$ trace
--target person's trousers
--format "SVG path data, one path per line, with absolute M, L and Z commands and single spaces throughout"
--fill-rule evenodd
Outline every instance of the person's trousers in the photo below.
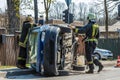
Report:
M 17 64 L 22 65 L 24 65 L 25 67 L 26 63 L 27 53 L 26 48 L 20 46 L 20 49 L 17 61 Z
M 94 70 L 94 64 L 97 66 L 101 66 L 102 64 L 99 61 L 98 59 L 95 59 L 93 58 L 93 54 L 96 47 L 96 42 L 95 41 L 87 41 L 87 42 L 85 42 L 85 52 L 86 52 L 86 59 L 87 59 L 88 65 L 89 66 L 89 70 L 93 71 Z M 93 63 L 95 63 L 93 64 Z

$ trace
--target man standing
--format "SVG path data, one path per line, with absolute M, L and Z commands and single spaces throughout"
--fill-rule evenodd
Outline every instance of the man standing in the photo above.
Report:
M 29 67 L 26 67 L 26 63 L 27 53 L 27 48 L 26 48 L 28 37 L 28 33 L 30 29 L 34 26 L 36 25 L 34 24 L 33 23 L 33 18 L 31 16 L 27 16 L 25 21 L 23 23 L 21 35 L 19 43 L 20 48 L 18 57 L 17 64 L 16 66 L 21 69 L 26 69 Z
M 40 26 L 44 25 L 44 19 L 42 15 L 41 14 L 38 24 Z
M 89 70 L 85 73 L 94 73 L 94 64 L 98 66 L 99 66 L 98 72 L 102 71 L 103 67 L 103 66 L 99 61 L 96 57 L 95 59 L 95 56 L 93 54 L 95 49 L 98 42 L 97 40 L 99 37 L 99 29 L 98 24 L 97 24 L 95 19 L 96 19 L 94 14 L 90 13 L 90 15 L 89 13 L 87 18 L 88 20 L 88 24 L 81 28 L 70 27 L 73 29 L 74 29 L 75 33 L 85 33 L 86 35 L 85 40 L 84 38 L 85 44 L 85 48 L 86 56 L 85 54 L 86 57 L 89 68 Z

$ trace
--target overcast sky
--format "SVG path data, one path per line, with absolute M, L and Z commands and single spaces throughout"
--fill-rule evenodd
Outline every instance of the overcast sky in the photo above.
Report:
M 0 0 L 0 8 L 4 11 L 6 7 L 6 0 Z

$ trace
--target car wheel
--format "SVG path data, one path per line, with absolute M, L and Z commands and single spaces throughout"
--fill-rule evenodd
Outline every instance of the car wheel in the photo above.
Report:
M 98 58 L 96 59 L 99 59 L 100 61 L 101 57 L 98 53 L 95 53 L 94 56 Z

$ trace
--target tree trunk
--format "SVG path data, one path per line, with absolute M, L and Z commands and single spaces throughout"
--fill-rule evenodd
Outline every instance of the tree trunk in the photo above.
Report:
M 105 13 L 105 26 L 106 34 L 106 38 L 108 38 L 108 13 L 107 4 L 106 0 L 104 0 Z
M 46 25 L 48 22 L 48 9 L 46 9 Z
M 48 16 L 49 12 L 48 14 L 52 0 L 44 0 L 44 4 L 46 16 L 46 23 L 48 23 Z
M 16 5 L 14 1 L 16 0 L 7 0 L 7 5 L 8 9 L 7 7 L 8 11 L 8 31 L 11 35 L 12 34 L 16 31 L 14 30 L 18 30 L 20 26 L 20 21 L 19 8 L 20 1 L 18 0 L 16 1 L 18 2 L 16 7 Z

